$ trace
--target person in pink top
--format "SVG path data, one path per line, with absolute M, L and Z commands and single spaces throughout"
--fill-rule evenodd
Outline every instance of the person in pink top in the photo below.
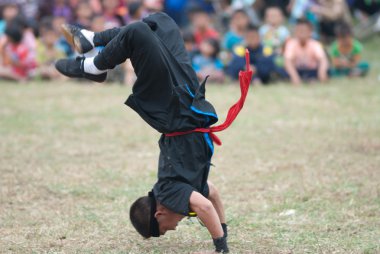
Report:
M 305 19 L 299 19 L 295 27 L 294 38 L 288 40 L 286 44 L 284 53 L 285 63 L 285 67 L 290 77 L 291 81 L 294 85 L 298 85 L 303 81 L 307 81 L 315 79 L 319 80 L 321 82 L 326 82 L 328 78 L 328 60 L 321 43 L 311 38 L 312 36 L 312 24 Z

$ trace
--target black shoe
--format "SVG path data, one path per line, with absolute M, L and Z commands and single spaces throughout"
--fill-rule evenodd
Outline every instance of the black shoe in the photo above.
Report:
M 79 27 L 68 24 L 63 24 L 61 27 L 63 34 L 67 41 L 78 53 L 83 54 L 88 52 L 93 49 L 92 45 L 82 33 L 80 28 Z
M 62 59 L 58 60 L 55 64 L 56 69 L 61 73 L 66 76 L 73 78 L 85 78 L 92 81 L 99 82 L 103 82 L 105 81 L 107 76 L 107 72 L 100 74 L 96 75 L 87 73 L 84 72 L 84 57 L 78 57 L 75 59 Z

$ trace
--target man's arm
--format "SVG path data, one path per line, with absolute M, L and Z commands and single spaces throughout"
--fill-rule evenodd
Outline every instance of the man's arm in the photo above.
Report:
M 193 191 L 190 197 L 190 207 L 192 211 L 196 213 L 199 218 L 204 224 L 210 233 L 213 239 L 217 239 L 223 237 L 224 234 L 218 214 L 211 201 L 206 198 L 198 192 Z
M 222 224 L 227 222 L 226 221 L 225 218 L 224 207 L 221 200 L 220 195 L 217 189 L 213 183 L 209 181 L 208 182 L 209 190 L 209 194 L 208 198 L 212 203 L 219 217 L 219 219 Z

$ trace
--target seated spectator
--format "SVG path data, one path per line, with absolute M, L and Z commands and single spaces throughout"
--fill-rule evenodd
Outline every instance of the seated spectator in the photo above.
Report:
M 102 2 L 105 21 L 105 29 L 110 29 L 115 27 L 119 27 L 125 25 L 123 17 L 118 14 L 119 0 L 103 0 Z
M 380 1 L 364 0 L 355 0 L 353 6 L 358 10 L 364 15 L 368 17 L 379 13 L 380 11 Z
M 240 70 L 245 69 L 245 48 L 249 49 L 250 55 L 250 59 L 251 69 L 255 70 L 255 74 L 254 79 L 258 80 L 264 84 L 268 84 L 272 79 L 272 77 L 276 76 L 280 78 L 284 78 L 287 77 L 285 70 L 281 67 L 277 65 L 276 54 L 272 54 L 271 52 L 266 52 L 261 42 L 260 36 L 257 27 L 250 25 L 247 30 L 245 37 L 244 45 L 239 46 L 235 47 L 232 60 L 229 64 L 226 71 L 229 76 L 233 79 L 237 80 Z
M 304 18 L 311 22 L 313 26 L 313 38 L 315 39 L 319 39 L 319 32 L 318 34 L 319 27 L 318 18 L 316 14 L 311 11 L 311 7 L 315 4 L 315 0 L 291 0 L 289 4 L 288 8 L 290 12 L 290 18 L 289 23 L 292 25 L 296 24 L 297 20 L 301 18 Z
M 193 58 L 193 67 L 196 72 L 199 79 L 202 80 L 206 78 L 206 76 L 210 75 L 209 81 L 219 82 L 223 82 L 224 80 L 223 65 L 221 61 L 218 56 L 220 49 L 219 42 L 215 39 L 210 39 L 203 40 L 200 46 L 200 53 Z
M 306 16 L 305 14 L 308 10 L 311 4 L 312 0 L 291 0 L 287 8 L 290 14 L 290 21 L 292 24 L 296 22 L 296 20 L 300 19 L 301 18 L 306 18 Z
M 53 11 L 52 12 L 53 16 L 60 16 L 64 17 L 67 22 L 70 22 L 72 18 L 72 13 L 71 9 L 68 4 L 67 0 L 55 0 L 54 3 Z
M 335 26 L 340 23 L 343 22 L 350 24 L 351 22 L 351 16 L 347 5 L 346 0 L 320 0 L 315 4 L 310 7 L 311 12 L 312 12 L 318 16 L 319 24 L 319 31 L 321 38 L 322 42 L 327 43 L 331 43 L 335 36 Z
M 20 27 L 22 30 L 23 35 L 22 36 L 22 44 L 26 46 L 28 49 L 28 57 L 29 57 L 32 62 L 36 59 L 37 49 L 37 43 L 36 34 L 39 32 L 34 30 L 39 28 L 32 26 L 36 24 L 34 24 L 29 20 L 27 20 L 24 16 L 20 15 L 19 15 L 13 19 L 9 22 L 9 24 L 13 24 L 16 26 Z
M 94 14 L 95 13 L 101 13 L 102 11 L 102 9 L 101 0 L 87 0 L 90 7 Z M 82 0 L 67 0 L 68 3 L 72 10 L 73 8 L 73 10 L 77 9 L 78 5 Z
M 38 68 L 36 69 L 35 76 L 39 77 L 43 79 L 55 79 L 63 77 L 56 69 L 54 65 L 55 61 L 60 58 L 65 57 L 65 52 L 60 48 L 58 43 L 59 39 L 58 35 L 54 29 L 52 25 L 45 24 L 44 26 L 40 28 L 40 38 L 38 42 L 37 53 L 37 64 Z
M 1 15 L 0 16 L 0 36 L 4 34 L 6 28 L 7 22 L 8 22 L 20 14 L 20 10 L 18 6 L 15 4 L 8 4 L 3 6 Z
M 160 0 L 143 0 L 142 2 L 144 6 L 145 9 L 149 12 L 159 12 L 163 10 L 164 6 L 164 1 Z
M 271 6 L 275 6 L 279 8 L 283 13 L 285 13 L 290 1 L 291 0 L 256 0 L 256 3 L 257 1 L 259 5 L 261 5 L 264 10 L 269 7 Z
M 305 19 L 299 19 L 295 27 L 294 38 L 288 40 L 285 47 L 284 53 L 285 63 L 285 67 L 290 77 L 291 81 L 294 85 L 300 84 L 302 80 L 306 81 L 314 79 L 317 79 L 322 82 L 327 81 L 328 62 L 327 57 L 320 42 L 317 41 L 311 38 L 312 34 L 312 26 L 310 22 Z
M 265 13 L 265 23 L 259 30 L 260 35 L 264 46 L 273 51 L 279 54 L 282 52 L 282 48 L 286 40 L 289 38 L 290 34 L 287 28 L 283 25 L 284 21 L 284 15 L 279 7 L 268 7 Z
M 241 44 L 244 39 L 244 34 L 247 27 L 249 23 L 249 18 L 245 11 L 241 9 L 238 10 L 234 11 L 234 12 L 231 17 L 230 24 L 230 28 L 228 32 L 224 35 L 223 42 L 223 48 L 227 50 L 228 52 L 232 52 L 235 45 Z
M 0 68 L 0 78 L 17 81 L 25 81 L 30 77 L 31 73 L 36 66 L 35 60 L 29 57 L 29 50 L 27 46 L 22 43 L 23 37 L 23 28 L 14 23 L 14 24 L 11 23 L 7 25 L 5 32 L 6 40 L 5 46 L 1 50 L 2 62 Z
M 198 47 L 200 47 L 200 44 L 204 41 L 202 40 L 213 39 L 219 39 L 219 33 L 212 27 L 212 23 L 210 17 L 208 13 L 201 9 L 193 9 L 191 12 L 190 17 L 193 28 L 195 41 Z
M 191 31 L 184 31 L 182 37 L 183 35 L 184 44 L 187 52 L 189 56 L 191 61 L 193 61 L 194 56 L 200 53 L 195 43 L 195 39 Z
M 93 12 L 89 3 L 88 0 L 81 0 L 78 4 L 75 10 L 76 17 L 76 21 L 74 23 L 75 25 L 81 27 L 79 28 L 89 29 L 91 26 L 91 19 L 93 15 Z
M 104 16 L 99 14 L 93 16 L 92 19 L 90 30 L 94 32 L 101 32 L 105 30 L 106 24 L 106 20 Z
M 59 34 L 58 42 L 59 48 L 61 48 L 65 53 L 66 57 L 70 57 L 74 55 L 74 52 L 70 45 L 66 40 L 61 31 L 61 27 L 66 21 L 64 17 L 62 16 L 56 16 L 52 17 L 46 16 L 41 21 L 41 26 L 46 26 L 44 25 L 52 24 L 54 31 L 55 29 L 56 34 Z
M 331 73 L 332 76 L 362 76 L 366 75 L 369 70 L 369 65 L 367 62 L 361 61 L 361 55 L 363 48 L 362 44 L 357 40 L 353 37 L 351 29 L 349 25 L 343 23 L 338 26 L 336 32 L 337 36 L 337 40 L 333 43 L 330 49 L 330 54 L 332 62 L 332 66 Z
M 380 31 L 380 1 L 362 0 L 355 0 L 353 4 L 355 17 L 357 18 L 358 22 L 355 22 L 354 33 L 357 39 L 366 40 L 379 33 Z
M 128 24 L 133 22 L 141 20 L 143 16 L 144 12 L 144 8 L 141 2 L 132 2 L 128 4 L 128 14 L 126 18 L 124 19 L 126 20 Z

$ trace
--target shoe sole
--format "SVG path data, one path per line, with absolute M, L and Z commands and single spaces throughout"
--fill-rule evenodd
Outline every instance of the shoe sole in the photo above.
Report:
M 66 24 L 62 24 L 61 29 L 62 32 L 66 40 L 79 54 L 83 54 L 83 50 L 80 43 L 79 38 L 72 34 L 69 28 Z

